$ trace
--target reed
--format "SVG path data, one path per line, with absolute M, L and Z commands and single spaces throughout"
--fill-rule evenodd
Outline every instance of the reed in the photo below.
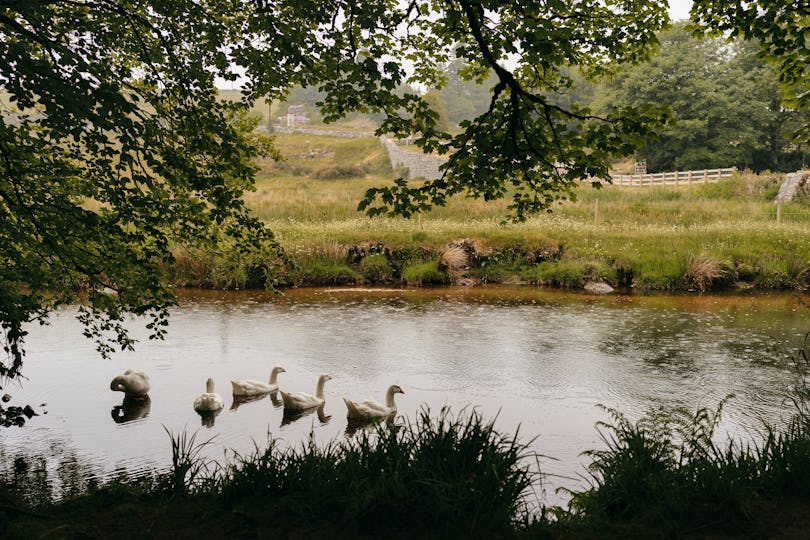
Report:
M 294 518 L 298 522 L 316 519 L 338 524 L 344 533 L 368 535 L 396 531 L 406 536 L 421 530 L 435 533 L 508 534 L 527 519 L 527 503 L 538 472 L 530 467 L 528 447 L 515 436 L 509 437 L 497 432 L 492 421 L 486 421 L 473 409 L 455 415 L 445 408 L 435 416 L 424 407 L 414 420 L 402 424 L 384 423 L 371 430 L 360 430 L 350 439 L 317 444 L 313 436 L 299 447 L 282 448 L 272 439 L 264 449 L 255 448 L 252 454 L 235 457 L 232 463 L 217 473 L 215 478 L 193 493 L 198 497 L 211 497 L 237 505 L 251 518 L 270 512 Z

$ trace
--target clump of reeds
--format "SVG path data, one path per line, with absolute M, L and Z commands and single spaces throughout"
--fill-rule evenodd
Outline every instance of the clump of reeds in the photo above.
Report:
M 698 257 L 693 257 L 688 261 L 684 278 L 690 286 L 702 292 L 709 290 L 720 280 L 724 278 L 726 274 L 722 261 L 709 257 L 702 256 Z
M 682 409 L 649 415 L 633 423 L 617 410 L 606 409 L 613 421 L 599 424 L 600 434 L 606 448 L 585 452 L 592 460 L 589 469 L 590 488 L 572 495 L 568 520 L 583 528 L 601 530 L 605 534 L 621 530 L 630 535 L 679 536 L 693 534 L 701 530 L 738 532 L 750 524 L 753 505 L 765 499 L 805 497 L 810 493 L 810 417 L 805 406 L 781 431 L 765 425 L 761 440 L 742 442 L 730 439 L 719 442 L 716 432 L 725 400 L 714 410 L 700 408 L 695 413 Z
M 186 494 L 191 492 L 203 478 L 210 475 L 211 470 L 211 462 L 203 456 L 203 450 L 212 443 L 213 438 L 197 443 L 197 431 L 189 435 L 185 430 L 176 434 L 164 427 L 171 440 L 172 450 L 172 464 L 168 473 L 163 477 L 162 490 L 176 494 Z
M 359 430 L 353 438 L 317 445 L 313 437 L 299 447 L 282 448 L 272 439 L 263 451 L 257 447 L 251 455 L 235 456 L 233 463 L 219 470 L 195 491 L 198 496 L 213 496 L 240 506 L 241 511 L 257 517 L 272 511 L 300 519 L 318 519 L 340 524 L 342 530 L 357 531 L 365 534 L 383 531 L 413 532 L 419 530 L 435 532 L 508 534 L 519 523 L 527 522 L 527 499 L 538 473 L 528 461 L 528 447 L 515 437 L 504 436 L 497 432 L 492 421 L 485 421 L 476 410 L 455 415 L 445 408 L 435 418 L 425 407 L 416 418 L 403 424 L 385 423 L 371 430 Z M 184 462 L 175 475 L 186 487 L 192 474 L 201 472 Z M 190 440 L 174 442 L 173 447 L 187 447 Z

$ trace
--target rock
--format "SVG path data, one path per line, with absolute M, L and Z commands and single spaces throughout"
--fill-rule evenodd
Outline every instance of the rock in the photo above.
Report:
M 4 394 L 1 399 L 2 399 L 3 402 L 7 402 L 11 400 L 11 396 L 8 394 Z
M 611 286 L 605 283 L 599 282 L 587 282 L 584 286 L 584 290 L 592 294 L 607 294 L 613 292 L 614 290 Z
M 30 419 L 32 416 L 36 416 L 38 415 L 30 405 L 26 405 L 23 409 L 23 413 L 26 417 Z
M 778 202 L 783 201 L 790 201 L 796 196 L 798 192 L 810 184 L 810 171 L 799 171 L 799 172 L 787 174 L 783 183 L 780 188 L 775 200 Z

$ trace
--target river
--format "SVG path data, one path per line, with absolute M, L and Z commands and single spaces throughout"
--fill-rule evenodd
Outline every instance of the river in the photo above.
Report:
M 541 503 L 562 504 L 566 496 L 555 493 L 557 487 L 581 488 L 587 460 L 581 453 L 602 445 L 595 423 L 610 419 L 599 405 L 615 408 L 634 420 L 656 407 L 715 407 L 727 395 L 734 394 L 723 411 L 722 434 L 754 438 L 764 422 L 775 424 L 791 416 L 791 406 L 785 397 L 797 378 L 794 362 L 809 326 L 808 311 L 791 295 L 759 295 L 597 296 L 528 287 L 490 287 L 431 289 L 297 289 L 279 296 L 257 291 L 182 291 L 166 341 L 149 341 L 138 319 L 129 325 L 140 340 L 134 352 L 117 353 L 109 360 L 100 359 L 92 342 L 83 337 L 73 309 L 61 309 L 46 327 L 31 326 L 24 369 L 26 379 L 2 389 L 13 396 L 13 404 L 31 404 L 40 413 L 21 428 L 4 429 L 0 437 L 0 473 L 25 475 L 28 483 L 68 493 L 96 479 L 166 468 L 172 459 L 168 432 L 197 432 L 197 441 L 211 440 L 205 455 L 221 461 L 232 451 L 246 453 L 272 436 L 286 445 L 300 445 L 312 431 L 319 442 L 347 436 L 346 407 L 341 398 L 382 400 L 388 385 L 398 383 L 406 393 L 397 396 L 399 414 L 412 420 L 423 406 L 437 412 L 446 405 L 454 411 L 473 406 L 505 433 L 516 432 L 538 454 L 545 479 L 537 491 Z M 276 364 L 287 370 L 278 377 L 282 389 L 313 392 L 320 373 L 330 373 L 323 415 L 313 414 L 285 423 L 280 403 L 270 398 L 234 405 L 229 379 L 265 379 Z M 150 404 L 140 409 L 121 409 L 123 394 L 109 391 L 110 380 L 128 368 L 145 369 L 151 376 Z M 227 407 L 206 427 L 191 406 L 211 376 Z

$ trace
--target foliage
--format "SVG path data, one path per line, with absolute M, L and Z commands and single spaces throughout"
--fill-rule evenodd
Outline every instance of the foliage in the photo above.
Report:
M 526 464 L 527 446 L 516 438 L 503 436 L 476 411 L 465 411 L 455 416 L 446 407 L 435 417 L 424 407 L 413 422 L 407 421 L 402 425 L 386 423 L 357 431 L 352 438 L 318 445 L 312 437 L 300 447 L 281 448 L 275 440 L 270 440 L 266 448 L 245 456 L 239 456 L 228 466 L 209 475 L 208 479 L 196 487 L 188 485 L 194 495 L 220 497 L 229 502 L 247 504 L 249 514 L 268 511 L 268 506 L 283 513 L 305 519 L 327 519 L 358 532 L 396 530 L 408 532 L 415 527 L 422 531 L 474 532 L 478 534 L 509 533 L 527 512 L 526 501 L 537 473 Z M 251 504 L 255 500 L 267 502 Z
M 583 108 L 557 106 L 548 96 L 573 85 L 571 78 L 560 70 L 574 66 L 590 78 L 606 72 L 617 62 L 633 62 L 643 58 L 655 42 L 655 34 L 667 21 L 664 3 L 617 0 L 605 3 L 588 0 L 520 5 L 461 0 L 441 3 L 422 1 L 406 3 L 338 2 L 315 11 L 309 4 L 285 4 L 285 11 L 262 5 L 248 27 L 259 50 L 239 59 L 247 65 L 255 95 L 264 95 L 278 84 L 277 67 L 262 60 L 279 49 L 290 53 L 282 69 L 294 72 L 293 83 L 316 87 L 325 94 L 321 106 L 325 121 L 337 120 L 354 111 L 384 114 L 379 132 L 413 137 L 422 151 L 450 155 L 443 177 L 414 187 L 401 178 L 393 186 L 370 189 L 360 207 L 371 214 L 394 213 L 405 216 L 446 203 L 449 196 L 463 192 L 488 200 L 510 196 L 512 216 L 520 220 L 571 193 L 579 178 L 607 178 L 609 157 L 631 154 L 636 144 L 666 117 L 657 110 L 628 108 L 598 118 Z M 464 64 L 459 73 L 464 80 L 484 80 L 492 70 L 497 80 L 491 91 L 488 110 L 470 121 L 462 122 L 461 133 L 452 136 L 436 127 L 440 116 L 416 93 L 397 94 L 404 82 L 442 89 L 442 71 L 453 56 Z M 508 58 L 515 59 L 514 68 L 503 67 Z M 288 45 L 290 38 L 298 45 L 293 51 Z
M 360 268 L 365 278 L 374 283 L 386 283 L 391 281 L 394 276 L 394 271 L 386 255 L 382 253 L 371 253 L 363 258 L 360 262 Z
M 570 505 L 573 515 L 578 516 L 594 530 L 610 530 L 618 526 L 640 530 L 654 530 L 669 536 L 679 536 L 705 528 L 738 531 L 747 524 L 752 507 L 763 498 L 802 498 L 808 495 L 807 482 L 810 478 L 810 432 L 806 411 L 799 409 L 782 431 L 766 425 L 760 438 L 749 443 L 728 439 L 720 441 L 717 432 L 723 406 L 728 397 L 713 411 L 701 407 L 694 412 L 684 409 L 657 411 L 633 423 L 616 409 L 606 409 L 613 421 L 600 423 L 599 427 L 604 449 L 585 452 L 590 459 L 590 488 L 573 494 Z M 801 404 L 804 395 L 800 392 L 794 394 Z
M 744 3 L 731 0 L 695 0 L 691 12 L 691 17 L 697 24 L 693 30 L 697 33 L 711 32 L 728 35 L 730 39 L 740 36 L 758 43 L 761 57 L 775 65 L 789 105 L 804 110 L 810 109 L 810 42 L 807 37 L 807 29 L 810 24 L 810 14 L 805 0 L 758 0 Z M 805 141 L 810 140 L 810 119 L 805 118 L 799 135 Z
M 426 285 L 435 285 L 448 283 L 449 279 L 446 273 L 440 270 L 438 261 L 431 261 L 427 262 L 411 264 L 402 269 L 402 278 L 406 283 L 419 286 Z
M 7 358 L 0 363 L 0 375 L 15 377 L 21 372 L 26 323 L 45 322 L 51 309 L 63 303 L 86 300 L 81 316 L 87 335 L 96 338 L 101 354 L 133 347 L 123 323 L 125 313 L 148 316 L 152 338 L 163 337 L 173 296 L 161 275 L 161 267 L 172 262 L 173 245 L 212 248 L 224 237 L 244 253 L 276 247 L 272 235 L 249 214 L 240 196 L 252 186 L 256 157 L 270 151 L 269 142 L 250 134 L 256 121 L 240 114 L 243 105 L 216 99 L 215 77 L 233 79 L 222 42 L 241 40 L 239 15 L 226 0 L 153 1 L 123 5 L 107 2 L 11 2 L 0 7 L 0 89 L 3 93 L 0 130 L 0 321 Z
M 799 111 L 782 107 L 783 94 L 777 83 L 777 77 L 770 67 L 757 58 L 755 45 L 739 40 L 730 44 L 720 38 L 697 38 L 688 33 L 684 23 L 660 33 L 661 48 L 648 62 L 624 68 L 620 75 L 600 87 L 593 106 L 597 110 L 606 111 L 615 106 L 640 106 L 650 103 L 666 103 L 672 111 L 674 122 L 639 149 L 638 156 L 645 160 L 649 171 L 690 170 L 735 166 L 741 169 L 793 171 L 801 166 L 801 153 L 791 147 L 791 136 L 802 117 Z

